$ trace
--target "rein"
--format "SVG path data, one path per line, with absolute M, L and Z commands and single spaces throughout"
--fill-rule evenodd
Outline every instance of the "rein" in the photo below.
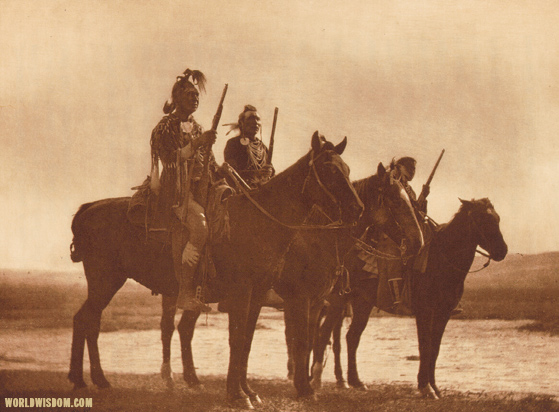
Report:
M 263 214 L 275 223 L 292 230 L 334 230 L 348 228 L 352 227 L 354 225 L 345 225 L 339 220 L 326 225 L 310 225 L 306 224 L 298 225 L 291 225 L 282 222 L 272 215 L 250 195 L 250 193 L 246 188 L 239 184 L 239 188 L 245 197 Z M 312 171 L 319 186 L 332 201 L 336 204 L 338 204 L 334 196 L 326 187 L 322 182 L 316 170 L 315 163 L 314 161 L 323 155 L 321 153 L 315 160 L 314 156 L 314 152 L 311 152 L 311 157 L 309 173 L 305 179 L 302 191 L 303 194 L 308 180 L 309 181 Z M 312 205 L 320 208 L 318 205 Z

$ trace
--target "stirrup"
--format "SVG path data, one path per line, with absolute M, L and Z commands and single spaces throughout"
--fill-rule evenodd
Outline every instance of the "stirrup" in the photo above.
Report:
M 188 298 L 186 302 L 185 303 L 181 305 L 177 305 L 177 308 L 188 311 L 196 311 L 205 312 L 203 313 L 211 312 L 211 307 L 203 302 L 197 298 Z

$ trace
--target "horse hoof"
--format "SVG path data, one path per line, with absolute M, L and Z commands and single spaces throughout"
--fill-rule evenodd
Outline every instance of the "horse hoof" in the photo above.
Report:
M 355 382 L 349 382 L 349 385 L 353 388 L 357 390 L 363 391 L 367 391 L 368 389 L 368 388 L 363 382 L 359 381 Z
M 173 390 L 175 387 L 175 381 L 171 378 L 165 378 L 164 381 L 165 385 L 168 390 Z
M 96 386 L 100 389 L 107 389 L 111 388 L 111 384 L 107 381 L 105 379 L 105 382 L 96 383 Z
M 318 402 L 318 398 L 315 392 L 311 394 L 297 396 L 299 397 L 297 399 L 302 402 L 314 403 Z
M 311 387 L 315 390 L 318 390 L 322 388 L 322 384 L 321 379 L 317 378 L 313 378 L 310 382 Z
M 439 399 L 443 397 L 440 390 L 439 389 L 436 385 L 432 384 L 430 384 L 431 388 L 432 388 L 436 395 Z
M 440 399 L 429 384 L 426 385 L 426 386 L 419 388 L 419 391 L 422 398 L 427 399 L 438 400 Z
M 253 406 L 258 406 L 263 404 L 262 400 L 261 399 L 258 394 L 253 394 L 255 395 L 249 395 L 250 402 L 251 402 Z
M 196 384 L 190 385 L 189 384 L 189 389 L 194 392 L 200 393 L 205 391 L 205 387 L 203 384 L 199 383 Z
M 345 381 L 337 381 L 336 384 L 337 388 L 342 389 L 349 389 L 350 387 L 348 383 L 344 380 Z
M 161 374 L 162 379 L 166 381 L 169 380 L 173 381 L 172 372 L 172 371 L 170 363 L 163 363 L 161 366 L 160 374 Z
M 249 398 L 246 398 L 242 397 L 244 398 L 239 398 L 228 402 L 229 407 L 236 409 L 250 410 L 254 410 L 255 409 L 251 402 Z
M 87 388 L 87 384 L 83 381 L 82 382 L 74 383 L 74 385 L 73 390 L 75 391 Z

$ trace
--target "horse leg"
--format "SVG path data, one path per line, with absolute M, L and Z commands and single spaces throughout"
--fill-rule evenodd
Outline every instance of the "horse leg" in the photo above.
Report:
M 450 317 L 450 312 L 445 312 L 443 313 L 438 313 L 435 315 L 432 327 L 432 332 L 430 353 L 431 355 L 430 359 L 429 372 L 429 383 L 434 392 L 440 399 L 442 396 L 440 389 L 436 386 L 435 379 L 435 371 L 436 363 L 438 356 L 441 342 L 443 334 L 447 324 Z
M 243 356 L 243 361 L 240 378 L 241 387 L 248 396 L 253 406 L 263 404 L 259 396 L 249 385 L 247 379 L 249 356 L 258 318 L 261 310 L 261 302 L 263 302 L 266 290 L 257 296 L 253 294 L 247 320 L 245 339 L 245 344 Z
M 84 305 L 80 311 L 81 318 L 77 322 L 83 322 L 88 349 L 90 362 L 90 374 L 93 383 L 100 388 L 105 388 L 110 387 L 109 383 L 105 377 L 101 366 L 98 345 L 98 339 L 100 331 L 100 324 L 102 312 L 115 294 L 123 285 L 127 278 L 119 273 L 106 281 L 101 277 L 108 273 L 103 269 L 107 265 L 97 265 L 94 266 L 102 268 L 102 269 L 94 269 L 98 276 L 88 279 L 88 297 Z M 90 269 L 90 273 L 93 272 L 91 266 L 85 270 Z M 88 266 L 84 261 L 84 268 Z
M 287 353 L 288 360 L 287 361 L 287 367 L 288 371 L 287 378 L 293 381 L 294 377 L 294 370 L 293 347 L 292 342 L 294 338 L 294 328 L 295 320 L 290 317 L 293 311 L 288 311 L 284 310 L 285 337 L 286 341 Z
M 162 296 L 162 312 L 160 324 L 163 356 L 163 362 L 161 368 L 161 377 L 166 382 L 168 387 L 174 386 L 170 361 L 171 357 L 171 342 L 175 327 L 176 301 L 176 297 Z
M 350 387 L 349 386 L 343 375 L 343 371 L 341 363 L 341 331 L 343 324 L 343 316 L 334 326 L 332 333 L 332 349 L 334 356 L 334 371 L 338 388 L 346 389 Z
M 250 302 L 252 291 L 252 286 L 244 284 L 234 291 L 230 291 L 230 296 L 228 301 L 230 305 L 228 313 L 229 319 L 229 335 L 230 355 L 227 379 L 227 400 L 230 406 L 246 409 L 254 409 L 254 408 L 248 396 L 241 387 L 241 378 L 243 369 L 243 365 L 245 344 L 245 336 L 249 311 Z
M 321 387 L 321 379 L 326 348 L 329 342 L 333 330 L 337 324 L 343 322 L 343 310 L 346 300 L 338 295 L 331 294 L 329 300 L 330 305 L 326 308 L 324 320 L 318 329 L 317 335 L 313 349 L 312 382 L 313 387 L 317 389 Z
M 196 322 L 200 315 L 200 311 L 183 311 L 180 321 L 178 325 L 178 330 L 180 338 L 181 348 L 181 352 L 183 367 L 183 377 L 188 386 L 192 388 L 198 387 L 198 388 L 202 386 L 196 374 L 193 360 L 192 347 L 191 343 L 193 338 Z
M 285 299 L 285 305 L 284 309 L 286 316 L 293 320 L 293 334 L 291 335 L 289 344 L 292 348 L 293 352 L 294 368 L 294 384 L 299 398 L 314 398 L 314 391 L 310 384 L 309 379 L 308 363 L 307 363 L 309 348 L 309 322 L 310 302 L 308 298 L 304 297 Z
M 361 381 L 358 375 L 357 366 L 356 355 L 361 336 L 367 325 L 369 317 L 374 305 L 372 301 L 362 298 L 356 295 L 352 301 L 353 313 L 353 318 L 349 329 L 346 335 L 348 358 L 348 383 L 352 386 L 363 390 L 367 390 L 367 386 Z
M 71 351 L 71 357 L 70 370 L 67 378 L 74 384 L 74 389 L 76 390 L 87 386 L 83 378 L 83 362 L 85 346 L 86 330 L 86 317 L 87 307 L 86 309 L 87 300 L 73 317 L 73 331 Z
M 431 360 L 431 343 L 433 319 L 433 315 L 431 309 L 421 308 L 416 309 L 416 322 L 418 337 L 418 342 L 420 359 L 420 363 L 418 375 L 418 389 L 422 397 L 433 399 L 438 399 L 437 395 L 429 384 L 429 380 Z

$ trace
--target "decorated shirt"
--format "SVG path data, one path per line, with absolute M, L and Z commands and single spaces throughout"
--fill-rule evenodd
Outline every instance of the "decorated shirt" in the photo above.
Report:
M 235 169 L 240 176 L 252 187 L 256 187 L 263 182 L 259 174 L 254 172 L 258 171 L 268 164 L 268 149 L 260 139 L 255 139 L 254 141 L 239 136 L 228 139 L 224 152 L 224 160 Z
M 203 160 L 205 152 L 205 146 L 190 151 L 186 161 L 181 160 L 180 153 L 181 149 L 190 145 L 193 140 L 200 138 L 204 131 L 201 125 L 196 122 L 192 116 L 185 122 L 181 122 L 177 115 L 173 113 L 163 117 L 152 132 L 151 141 L 151 148 L 152 156 L 155 161 L 160 160 L 163 166 L 160 180 L 161 186 L 158 205 L 161 211 L 168 210 L 174 205 L 178 205 L 184 195 L 187 182 L 188 174 L 193 161 L 191 180 L 195 182 L 199 180 L 203 172 Z M 218 169 L 215 159 L 211 153 L 210 158 L 210 173 Z

